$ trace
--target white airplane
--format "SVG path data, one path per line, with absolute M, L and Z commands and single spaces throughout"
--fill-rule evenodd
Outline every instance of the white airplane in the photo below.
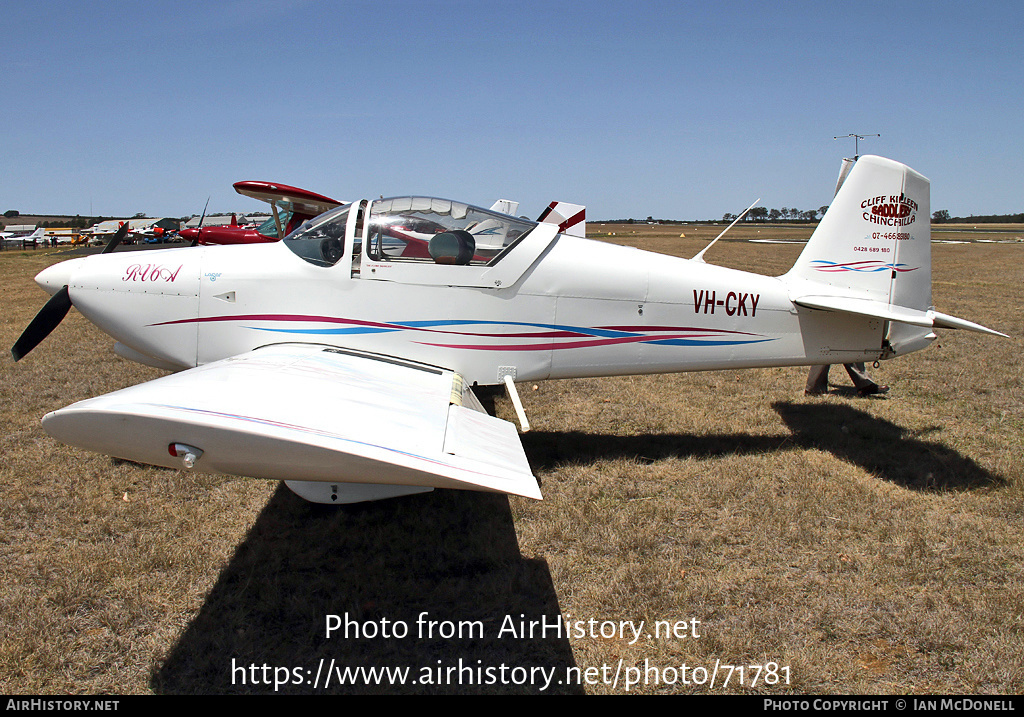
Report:
M 415 197 L 356 201 L 322 214 L 277 243 L 172 249 L 150 256 L 110 253 L 63 262 L 41 272 L 35 280 L 53 296 L 12 349 L 16 361 L 38 344 L 73 306 L 114 339 L 118 355 L 178 373 L 58 409 L 42 418 L 45 430 L 64 443 L 148 464 L 279 480 L 308 500 L 327 503 L 371 500 L 441 488 L 457 488 L 542 497 L 514 425 L 486 414 L 472 391 L 479 386 L 506 385 L 525 431 L 528 427 L 513 381 L 870 361 L 898 356 L 929 346 L 938 327 L 1004 334 L 933 310 L 931 302 L 929 181 L 898 162 L 867 155 L 859 160 L 790 272 L 775 278 L 705 264 L 702 253 L 688 260 L 563 234 L 555 223 L 535 222 L 449 200 Z M 438 226 L 428 243 L 430 258 L 407 258 L 383 250 L 392 226 Z M 471 229 L 485 222 L 502 249 L 488 260 L 478 258 Z
M 43 227 L 38 227 L 30 234 L 17 234 L 13 232 L 3 232 L 0 236 L 0 241 L 5 241 L 20 242 L 23 247 L 27 244 L 48 243 L 49 241 L 46 236 L 46 231 Z

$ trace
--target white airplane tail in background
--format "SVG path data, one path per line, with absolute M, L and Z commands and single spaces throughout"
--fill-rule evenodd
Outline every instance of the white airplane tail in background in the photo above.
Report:
M 864 156 L 858 160 L 841 185 L 831 205 L 793 267 L 783 278 L 789 286 L 792 300 L 797 304 L 811 308 L 870 316 L 890 322 L 886 337 L 890 349 L 897 355 L 922 348 L 934 339 L 933 327 L 958 328 L 1003 336 L 980 325 L 933 311 L 931 299 L 930 181 L 904 164 L 876 156 Z
M 585 206 L 553 200 L 537 219 L 538 222 L 558 225 L 560 233 L 572 236 L 586 237 Z
M 29 243 L 40 243 L 46 241 L 45 229 L 39 226 L 35 231 L 28 235 L 12 237 L 14 239 L 20 241 L 24 244 Z

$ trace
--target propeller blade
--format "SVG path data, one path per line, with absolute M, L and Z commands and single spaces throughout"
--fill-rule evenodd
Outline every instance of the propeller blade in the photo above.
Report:
M 127 222 L 121 226 L 106 246 L 101 252 L 101 254 L 111 253 L 125 237 L 129 229 L 129 223 Z
M 14 360 L 18 361 L 26 355 L 48 336 L 60 323 L 68 312 L 72 305 L 68 286 L 64 285 L 62 289 L 52 296 L 21 335 L 11 350 Z
M 203 224 L 205 220 L 205 215 L 209 204 L 210 198 L 209 196 L 202 214 L 197 233 L 190 246 L 194 247 L 198 245 L 202 230 Z

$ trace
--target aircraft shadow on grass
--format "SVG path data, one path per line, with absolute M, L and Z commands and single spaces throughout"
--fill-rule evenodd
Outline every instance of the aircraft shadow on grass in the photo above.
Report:
M 915 490 L 963 490 L 1006 484 L 1006 479 L 987 471 L 973 460 L 942 444 L 922 438 L 937 428 L 913 431 L 847 405 L 776 402 L 772 406 L 792 432 L 784 435 L 726 434 L 667 434 L 626 436 L 571 432 L 531 432 L 523 435 L 523 442 L 535 472 L 550 469 L 561 463 L 584 463 L 596 460 L 629 457 L 651 462 L 667 458 L 706 457 L 770 453 L 799 449 L 818 449 L 830 452 L 839 459 L 858 466 L 881 479 Z
M 518 624 L 560 614 L 558 599 L 546 562 L 521 556 L 506 495 L 448 490 L 407 498 L 360 504 L 341 509 L 305 503 L 282 485 L 265 507 L 194 618 L 150 680 L 157 693 L 268 693 L 279 680 L 278 693 L 453 693 L 540 692 L 540 685 L 467 684 L 446 672 L 451 667 L 485 670 L 489 667 L 555 668 L 557 676 L 576 666 L 569 641 L 558 637 L 498 637 L 507 615 Z M 778 402 L 773 407 L 792 432 L 786 435 L 721 434 L 713 435 L 683 434 L 620 436 L 572 432 L 529 432 L 523 437 L 528 457 L 537 472 L 565 463 L 629 457 L 651 462 L 673 457 L 706 457 L 759 454 L 817 447 L 886 480 L 916 490 L 968 490 L 1007 482 L 952 449 L 921 437 L 932 429 L 914 432 L 851 406 Z M 311 686 L 321 667 L 407 667 L 416 684 L 388 681 L 338 685 L 336 671 L 328 688 Z M 446 637 L 417 635 L 420 614 L 428 621 L 482 623 L 482 636 Z M 375 637 L 326 637 L 327 615 L 347 616 L 364 629 L 376 629 Z M 381 637 L 386 620 L 393 634 L 399 621 L 409 628 L 407 637 Z M 546 692 L 581 692 L 580 687 L 556 682 Z M 440 684 L 422 684 L 425 669 L 437 683 L 439 669 L 446 675 Z
M 158 693 L 274 693 L 274 680 L 288 682 L 275 691 L 280 694 L 322 694 L 541 693 L 541 684 L 478 684 L 500 678 L 500 666 L 506 665 L 506 681 L 521 680 L 535 666 L 562 676 L 576 664 L 568 640 L 550 634 L 546 637 L 498 636 L 507 615 L 517 625 L 546 616 L 549 622 L 561 612 L 546 562 L 521 556 L 506 495 L 458 491 L 437 491 L 417 497 L 353 505 L 343 509 L 306 503 L 281 485 L 240 544 L 201 608 L 151 678 L 151 688 Z M 356 684 L 338 685 L 337 670 L 356 667 L 410 668 L 406 685 L 385 679 L 378 685 L 361 678 Z M 453 631 L 460 621 L 482 623 L 482 633 L 466 628 L 463 637 L 439 637 L 442 625 L 435 625 L 432 637 L 420 637 L 417 621 L 423 612 L 427 621 L 446 622 Z M 327 615 L 346 615 L 375 637 L 344 637 L 343 626 L 326 639 Z M 543 693 L 580 693 L 578 686 L 559 684 L 557 678 Z M 407 637 L 381 637 L 386 622 L 390 635 L 399 632 L 399 620 L 409 628 Z M 442 684 L 423 684 L 425 673 L 436 683 L 440 669 Z M 332 661 L 335 668 L 328 686 L 323 685 Z M 313 685 L 323 660 L 318 688 Z

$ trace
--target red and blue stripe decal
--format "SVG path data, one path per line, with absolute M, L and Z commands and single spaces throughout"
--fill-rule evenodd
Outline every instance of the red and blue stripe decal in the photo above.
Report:
M 289 314 L 246 314 L 242 315 L 205 317 L 158 323 L 154 326 L 196 323 L 231 322 L 240 323 L 249 330 L 308 336 L 330 336 L 406 332 L 415 335 L 414 341 L 418 344 L 461 350 L 506 351 L 545 351 L 644 343 L 662 346 L 719 346 L 753 344 L 776 340 L 773 338 L 748 332 L 698 327 L 656 326 L 614 326 L 590 327 L 494 320 L 430 320 L 386 323 L 325 316 Z M 251 325 L 256 322 L 275 325 Z
M 839 263 L 826 260 L 812 260 L 812 267 L 819 271 L 831 273 L 846 272 L 872 273 L 885 271 L 910 272 L 920 267 L 910 267 L 906 264 L 885 263 L 878 260 L 868 260 Z

